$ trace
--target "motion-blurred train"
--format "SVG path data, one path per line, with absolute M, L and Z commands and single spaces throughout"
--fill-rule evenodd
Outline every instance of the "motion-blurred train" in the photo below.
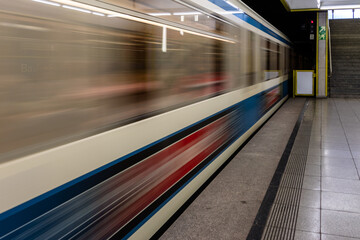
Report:
M 154 235 L 161 227 L 244 142 L 288 97 L 289 56 L 291 44 L 285 36 L 241 2 L 233 0 L 0 0 L 0 235 L 0 239 L 93 239 L 120 238 L 146 239 Z

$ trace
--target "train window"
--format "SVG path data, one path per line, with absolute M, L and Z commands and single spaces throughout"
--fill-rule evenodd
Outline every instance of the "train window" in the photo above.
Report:
M 270 46 L 269 50 L 270 54 L 270 64 L 268 79 L 271 79 L 279 76 L 279 45 L 272 42 L 270 42 Z
M 280 54 L 281 56 L 280 49 L 280 45 L 278 44 L 276 44 L 276 53 L 274 53 L 278 56 L 276 56 L 277 64 L 276 69 L 279 70 L 279 73 L 281 69 L 281 61 Z M 280 72 L 279 74 L 280 76 Z
M 281 45 L 279 45 L 280 49 L 279 62 L 280 60 L 280 75 L 284 75 L 285 73 L 285 47 Z
M 263 79 L 266 81 L 280 76 L 280 50 L 279 45 L 267 39 L 263 39 L 262 42 L 261 46 L 262 54 L 261 52 L 262 58 Z
M 283 73 L 287 74 L 289 73 L 290 61 L 290 55 L 289 57 L 290 52 L 288 47 L 285 47 L 285 72 Z
M 247 64 L 246 71 L 248 85 L 253 85 L 255 82 L 256 84 L 256 73 L 254 61 L 255 41 L 255 35 L 253 32 L 249 31 L 248 30 L 247 39 L 247 55 L 246 66 Z
M 236 44 L 227 44 L 223 45 L 222 54 L 224 55 L 223 58 L 224 63 L 222 64 L 223 72 L 227 72 L 231 79 L 231 81 L 229 81 L 231 89 L 236 89 L 247 86 L 246 79 L 244 72 L 244 67 L 245 61 L 242 61 L 244 57 L 244 52 L 245 46 L 243 46 L 243 29 L 232 29 L 231 30 L 236 38 Z

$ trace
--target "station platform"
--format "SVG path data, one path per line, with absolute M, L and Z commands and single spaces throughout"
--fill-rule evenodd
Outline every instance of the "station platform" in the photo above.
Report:
M 317 99 L 291 98 L 272 116 L 216 177 L 183 212 L 162 235 L 160 239 L 317 239 L 334 240 L 360 239 L 360 183 L 359 179 L 360 157 L 360 100 L 339 98 Z

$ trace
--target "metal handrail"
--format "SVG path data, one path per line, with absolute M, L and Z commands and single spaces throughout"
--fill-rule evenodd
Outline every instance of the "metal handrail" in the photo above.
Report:
M 333 68 L 332 63 L 332 55 L 331 40 L 331 33 L 330 28 L 329 19 L 327 20 L 328 28 L 328 39 L 329 43 L 328 41 L 329 47 L 329 67 L 330 71 L 329 72 L 329 76 L 327 77 L 332 77 Z

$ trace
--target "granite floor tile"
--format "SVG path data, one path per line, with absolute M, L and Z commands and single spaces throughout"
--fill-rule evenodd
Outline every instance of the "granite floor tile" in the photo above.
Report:
M 311 146 L 313 148 L 319 148 L 320 149 L 322 145 L 322 144 L 321 140 L 317 141 L 313 140 L 309 142 L 309 146 Z
M 303 184 L 302 188 L 304 189 L 311 190 L 320 190 L 320 177 L 308 176 L 304 176 L 303 183 Z
M 360 145 L 360 139 L 355 139 L 349 138 L 347 139 L 350 146 L 355 146 Z
M 322 196 L 321 200 L 322 200 L 321 204 L 323 209 L 338 211 L 343 211 L 348 212 L 359 213 L 360 215 L 360 195 L 329 192 L 323 192 L 321 194 Z
M 319 233 L 308 232 L 300 231 L 296 231 L 295 234 L 294 240 L 320 240 L 321 238 L 321 237 Z
M 350 146 L 346 143 L 337 143 L 327 142 L 323 142 L 323 145 L 322 143 L 321 148 L 326 149 L 343 150 L 348 150 L 346 151 L 350 150 L 349 147 Z
M 342 212 L 338 211 L 322 210 L 321 213 L 321 231 L 323 234 L 327 234 L 346 237 L 360 238 L 360 214 L 354 213 Z
M 357 170 L 359 173 L 360 175 L 360 158 L 355 158 L 354 160 Z
M 356 194 L 360 194 L 360 181 L 358 180 L 343 179 L 326 177 L 322 177 L 322 191 L 327 191 L 341 193 Z
M 345 138 L 340 138 L 325 136 L 322 137 L 322 142 L 326 142 L 335 143 L 345 144 L 347 143 L 347 139 Z
M 321 234 L 321 240 L 353 240 L 360 239 L 360 238 L 353 238 L 345 237 L 337 236 L 333 235 Z
M 322 166 L 338 167 L 355 168 L 354 160 L 351 158 L 339 158 L 325 157 L 321 157 L 321 162 Z
M 320 207 L 320 191 L 318 190 L 312 190 L 302 189 L 300 202 L 300 206 L 305 207 L 311 208 L 315 208 L 319 209 Z
M 319 176 L 321 175 L 320 170 L 320 166 L 315 164 L 306 164 L 305 173 L 305 175 L 310 176 Z
M 345 151 L 345 150 L 327 149 L 323 148 L 322 150 L 321 148 L 321 156 L 327 157 L 338 158 L 352 158 L 352 154 L 351 154 L 350 150 Z
M 351 151 L 351 152 L 355 152 L 360 151 L 360 144 L 350 144 L 349 142 L 349 147 Z
M 312 208 L 300 207 L 299 209 L 297 221 L 296 230 L 310 232 L 319 233 L 320 231 L 320 211 L 321 210 Z
M 323 157 L 319 156 L 308 156 L 307 159 L 307 164 L 320 165 L 321 165 L 321 158 Z
M 324 177 L 342 178 L 345 179 L 352 179 L 359 180 L 359 177 L 357 171 L 355 167 L 346 167 L 348 166 L 336 167 L 327 165 L 323 165 L 321 169 L 322 171 L 321 175 Z
M 321 156 L 321 149 L 319 148 L 313 148 L 311 145 L 308 150 L 308 156 Z
M 360 151 L 359 147 L 356 151 L 353 150 L 351 151 L 353 158 L 360 158 L 360 153 L 359 149 Z

